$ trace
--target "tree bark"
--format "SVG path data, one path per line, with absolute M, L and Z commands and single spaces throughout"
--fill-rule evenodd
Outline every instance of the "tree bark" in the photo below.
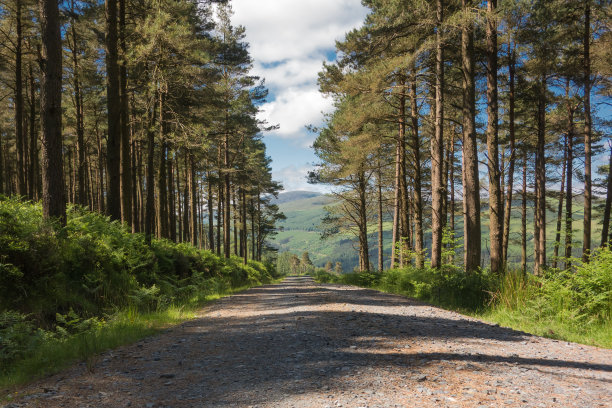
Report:
M 590 6 L 591 0 L 584 1 L 585 9 L 583 48 L 584 96 L 584 112 L 585 116 L 584 139 L 585 158 L 584 181 L 584 198 L 583 255 L 583 261 L 588 263 L 591 247 L 591 230 L 592 208 L 592 167 L 591 163 L 592 147 L 592 136 L 591 97 L 591 74 L 590 51 L 591 30 L 590 25 L 590 19 L 591 11 Z
M 224 143 L 224 175 L 223 173 L 225 198 L 224 205 L 224 220 L 223 224 L 224 230 L 224 254 L 225 258 L 230 258 L 231 238 L 231 192 L 229 168 L 229 136 L 226 132 Z
M 498 0 L 487 0 L 486 44 L 487 66 L 487 113 L 488 117 L 487 132 L 487 140 L 489 184 L 489 217 L 491 269 L 492 273 L 502 273 L 503 218 L 502 191 L 500 184 L 501 176 L 499 162 L 498 115 L 497 56 L 497 24 L 495 14 Z
M 166 163 L 167 149 L 167 142 L 165 139 L 165 117 L 164 112 L 165 108 L 164 103 L 164 94 L 160 90 L 159 95 L 159 136 L 161 148 L 159 157 L 158 186 L 159 193 L 158 194 L 158 220 L 159 236 L 162 238 L 169 238 L 168 227 L 168 208 L 167 185 L 167 178 L 166 171 L 167 167 Z
M 527 162 L 528 158 L 527 151 L 525 148 L 523 160 L 522 189 L 521 223 L 521 266 L 523 275 L 525 276 L 527 272 L 527 204 Z
M 441 265 L 442 238 L 443 230 L 443 202 L 445 194 L 445 187 L 443 183 L 443 139 L 444 101 L 444 50 L 442 42 L 443 0 L 436 0 L 436 58 L 435 81 L 435 124 L 434 135 L 431 141 L 431 163 L 432 197 L 432 228 L 431 268 L 439 268 Z
M 424 264 L 424 252 L 423 215 L 422 182 L 421 159 L 418 114 L 419 116 L 417 101 L 417 88 L 416 67 L 413 63 L 410 81 L 410 91 L 411 119 L 412 134 L 411 135 L 411 147 L 413 156 L 414 176 L 413 205 L 415 237 L 414 246 L 416 254 L 416 268 L 423 268 Z
M 156 114 L 155 109 L 156 104 L 153 104 L 147 132 L 148 147 L 147 158 L 146 186 L 145 223 L 145 238 L 147 243 L 150 244 L 153 232 L 154 232 L 155 204 L 155 185 L 154 164 L 155 142 L 155 136 L 153 128 L 154 127 Z
M 213 252 L 215 251 L 214 232 L 214 201 L 212 183 L 211 173 L 210 170 L 207 174 L 208 192 L 208 222 L 209 248 Z
M 535 265 L 534 274 L 540 274 L 546 265 L 546 169 L 545 146 L 546 124 L 545 120 L 546 110 L 546 80 L 543 74 L 539 82 L 538 108 L 537 109 L 537 135 L 536 158 L 536 183 L 535 187 L 536 193 L 536 207 L 534 243 L 535 245 Z
M 464 225 L 464 264 L 467 272 L 471 272 L 476 270 L 480 267 L 481 249 L 480 194 L 478 171 L 478 163 L 477 142 L 475 122 L 476 111 L 475 98 L 474 44 L 472 23 L 467 23 L 463 26 L 461 35 L 462 51 L 463 95 L 463 167 L 464 192 L 463 199 Z M 463 0 L 463 10 L 469 10 L 471 2 Z
M 29 199 L 38 200 L 37 194 L 38 190 L 37 185 L 37 181 L 39 172 L 38 165 L 38 135 L 36 129 L 36 99 L 35 80 L 32 66 L 30 63 L 29 68 L 30 100 L 30 132 L 29 155 L 30 157 L 29 170 L 28 193 Z M 2 193 L 0 185 L 0 194 Z M 1 148 L 0 150 L 0 156 L 1 154 Z M 2 178 L 0 173 L 0 179 Z
M 359 199 L 359 217 L 360 221 L 359 226 L 360 256 L 360 271 L 364 272 L 369 270 L 369 249 L 367 235 L 367 212 L 365 174 L 361 173 L 358 175 Z
M 383 251 L 384 247 L 383 236 L 383 207 L 382 184 L 382 171 L 380 161 L 378 161 L 377 176 L 378 205 L 378 215 L 377 219 L 378 227 L 378 268 L 379 272 L 382 272 L 384 268 L 384 255 Z
M 72 52 L 73 68 L 74 94 L 76 121 L 77 145 L 77 164 L 76 168 L 77 176 L 77 193 L 76 202 L 81 205 L 86 205 L 87 203 L 85 192 L 85 151 L 86 149 L 84 139 L 84 124 L 80 78 L 80 71 L 78 55 L 78 49 L 76 28 L 75 26 L 76 20 L 73 16 L 71 20 Z M 72 13 L 76 13 L 74 6 L 74 0 L 71 0 Z
M 197 196 L 196 173 L 195 169 L 196 163 L 193 154 L 189 151 L 189 160 L 190 164 L 189 173 L 189 179 L 188 181 L 190 193 L 190 213 L 189 217 L 190 223 L 190 240 L 192 245 L 197 246 L 199 239 L 198 235 L 197 208 Z
M 607 183 L 606 202 L 604 210 L 602 229 L 601 246 L 603 247 L 610 244 L 610 236 L 609 232 L 610 228 L 610 218 L 612 203 L 612 146 L 611 146 L 609 162 L 608 176 Z
M 564 156 L 562 166 L 561 184 L 560 188 L 558 204 L 557 218 L 555 239 L 554 248 L 553 260 L 552 264 L 552 268 L 556 269 L 558 264 L 559 249 L 560 245 L 562 223 L 563 209 L 563 202 L 565 197 L 564 193 L 565 185 L 566 174 L 567 156 L 567 139 L 564 150 Z
M 107 177 L 108 175 L 107 207 L 108 215 L 114 220 L 121 220 L 121 187 L 120 173 L 121 153 L 120 149 L 121 145 L 121 137 L 119 79 L 117 32 L 117 0 L 106 0 L 106 67 L 108 123 L 107 146 Z
M 568 128 L 567 151 L 567 168 L 566 175 L 567 179 L 566 196 L 566 208 L 565 231 L 565 259 L 566 257 L 565 269 L 569 269 L 571 266 L 572 248 L 573 224 L 573 209 L 572 211 L 573 199 L 572 183 L 573 179 L 573 143 L 575 134 L 574 125 L 574 113 L 575 109 L 568 97 L 567 108 L 568 106 Z M 567 82 L 567 88 L 569 92 L 569 79 Z
M 508 131 L 509 135 L 510 152 L 508 172 L 508 176 L 505 207 L 504 214 L 504 223 L 502 255 L 502 262 L 504 266 L 508 263 L 508 253 L 510 226 L 512 206 L 514 178 L 516 155 L 515 138 L 515 84 L 516 60 L 515 46 L 512 43 L 512 48 L 509 54 L 509 99 L 508 103 L 509 127 Z
M 24 141 L 23 118 L 24 107 L 23 94 L 22 65 L 22 45 L 23 41 L 22 28 L 22 0 L 16 0 L 16 28 L 15 51 L 15 97 L 14 101 L 15 117 L 15 137 L 17 152 L 17 164 L 16 168 L 17 180 L 17 192 L 19 196 L 27 196 L 27 190 L 25 180 L 25 164 Z
M 126 38 L 126 0 L 119 0 L 119 40 L 121 51 L 121 62 L 119 68 L 119 75 L 120 131 L 120 159 L 121 189 L 120 193 L 121 197 L 121 213 L 122 221 L 131 227 L 132 223 L 132 190 L 130 146 L 129 115 L 129 111 L 127 85 L 128 80 L 126 58 L 127 51 Z
M 62 114 L 61 101 L 62 79 L 62 47 L 60 27 L 60 16 L 58 2 L 54 0 L 39 0 L 41 34 L 42 32 L 41 89 L 42 166 L 42 185 L 43 191 L 42 204 L 44 217 L 57 219 L 61 225 L 66 225 L 66 202 L 64 185 L 62 147 Z
M 174 242 L 177 242 L 177 230 L 176 207 L 176 199 L 174 185 L 174 165 L 173 167 L 174 160 L 171 154 L 169 152 L 170 157 L 167 161 L 168 202 L 168 223 L 169 233 L 168 237 Z

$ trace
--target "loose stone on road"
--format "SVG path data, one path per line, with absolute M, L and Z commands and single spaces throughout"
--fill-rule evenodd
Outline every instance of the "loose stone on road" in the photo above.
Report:
M 6 405 L 13 407 L 449 407 L 612 407 L 612 350 L 546 339 L 507 329 L 401 297 L 349 286 L 316 284 L 309 277 L 289 277 L 281 284 L 258 287 L 220 300 L 205 310 L 203 315 L 158 335 L 100 356 L 93 373 L 89 373 L 84 364 L 26 387 L 24 397 Z

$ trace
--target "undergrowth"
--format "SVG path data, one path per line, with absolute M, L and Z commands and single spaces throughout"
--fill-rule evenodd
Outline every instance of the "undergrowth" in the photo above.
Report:
M 419 299 L 432 304 L 456 310 L 516 329 L 551 338 L 612 348 L 612 253 L 609 248 L 602 248 L 593 254 L 587 264 L 573 259 L 573 270 L 548 269 L 543 276 L 525 275 L 518 271 L 509 271 L 500 277 L 485 270 L 468 273 L 454 265 L 444 265 L 439 269 L 409 267 L 388 270 L 381 273 L 366 272 L 335 275 L 320 269 L 312 274 L 318 282 L 340 283 L 372 288 Z
M 168 326 L 193 316 L 197 307 L 212 299 L 249 287 L 272 281 L 277 276 L 271 264 L 250 261 L 245 266 L 239 258 L 224 259 L 186 243 L 177 244 L 166 240 L 154 240 L 147 246 L 143 234 L 133 234 L 118 222 L 111 222 L 107 217 L 76 207 L 69 207 L 67 226 L 62 228 L 42 219 L 42 210 L 39 204 L 0 197 L 0 390 L 57 370 L 75 361 L 84 360 L 92 367 L 91 359 L 104 350 L 142 338 Z

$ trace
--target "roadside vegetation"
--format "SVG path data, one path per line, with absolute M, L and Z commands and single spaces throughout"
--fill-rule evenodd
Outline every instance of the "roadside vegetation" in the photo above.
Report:
M 495 323 L 541 336 L 603 347 L 612 348 L 612 252 L 607 246 L 595 252 L 587 264 L 577 259 L 572 260 L 573 270 L 548 269 L 541 275 L 524 274 L 520 271 L 510 271 L 503 275 L 492 274 L 489 270 L 480 270 L 468 273 L 456 266 L 447 264 L 435 269 L 429 267 L 419 268 L 412 266 L 378 272 L 357 272 L 342 274 L 320 268 L 311 273 L 316 280 L 323 283 L 339 283 L 371 288 L 415 298 L 438 306 L 459 311 Z
M 0 200 L 0 390 L 55 371 L 78 360 L 84 360 L 92 370 L 97 355 L 102 351 L 143 338 L 171 325 L 196 316 L 196 309 L 211 300 L 238 290 L 272 281 L 276 277 L 273 265 L 250 260 L 245 264 L 240 257 L 222 258 L 207 250 L 200 250 L 190 244 L 153 239 L 148 246 L 143 234 L 132 234 L 125 226 L 102 215 L 76 207 L 68 207 L 67 225 L 63 228 L 43 218 L 41 205 L 12 198 Z

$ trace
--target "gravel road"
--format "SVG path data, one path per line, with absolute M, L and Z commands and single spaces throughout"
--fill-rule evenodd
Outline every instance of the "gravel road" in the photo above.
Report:
M 93 373 L 88 373 L 84 363 L 27 387 L 22 397 L 6 407 L 501 407 L 612 407 L 612 350 L 546 339 L 507 329 L 401 297 L 349 286 L 316 284 L 308 277 L 289 277 L 281 284 L 258 287 L 220 300 L 204 310 L 201 316 L 158 335 L 100 356 Z

